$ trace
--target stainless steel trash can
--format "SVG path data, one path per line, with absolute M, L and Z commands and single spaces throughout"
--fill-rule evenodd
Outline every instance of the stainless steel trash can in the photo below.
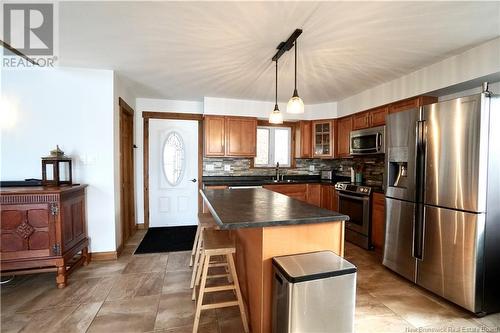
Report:
M 322 251 L 302 254 L 277 257 L 273 258 L 273 309 L 272 317 L 273 333 L 302 333 L 353 332 L 356 286 L 356 267 L 346 260 L 330 251 Z

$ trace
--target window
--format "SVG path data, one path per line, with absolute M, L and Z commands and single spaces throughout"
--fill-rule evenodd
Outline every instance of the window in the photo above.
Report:
M 167 136 L 163 148 L 163 170 L 168 183 L 172 186 L 177 186 L 182 179 L 184 169 L 185 165 L 184 166 L 185 153 L 184 144 L 179 134 L 175 132 L 170 132 Z
M 254 165 L 257 167 L 274 167 L 278 161 L 281 167 L 291 167 L 291 128 L 287 127 L 257 127 L 257 150 Z

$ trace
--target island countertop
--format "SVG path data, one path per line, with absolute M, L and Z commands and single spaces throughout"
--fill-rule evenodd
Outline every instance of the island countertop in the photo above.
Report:
M 256 188 L 252 189 L 212 190 L 208 189 L 200 190 L 202 196 L 213 217 L 221 229 L 232 229 L 309 224 L 337 221 L 345 221 L 349 220 L 349 216 L 315 206 L 266 189 Z

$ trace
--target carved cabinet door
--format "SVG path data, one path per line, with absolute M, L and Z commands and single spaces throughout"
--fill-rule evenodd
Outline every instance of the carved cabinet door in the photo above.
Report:
M 51 209 L 53 204 L 44 203 L 38 204 L 2 205 L 1 209 L 0 238 L 0 249 L 2 260 L 26 258 L 44 257 L 57 255 L 60 250 L 56 247 L 55 218 Z

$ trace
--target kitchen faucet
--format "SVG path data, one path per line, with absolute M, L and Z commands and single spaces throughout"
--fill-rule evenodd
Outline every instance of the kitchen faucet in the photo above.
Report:
M 281 175 L 281 180 L 284 181 L 284 169 L 281 173 L 280 170 L 280 166 L 278 161 L 276 164 L 276 169 L 275 167 L 276 173 L 276 181 L 280 181 L 280 177 Z

